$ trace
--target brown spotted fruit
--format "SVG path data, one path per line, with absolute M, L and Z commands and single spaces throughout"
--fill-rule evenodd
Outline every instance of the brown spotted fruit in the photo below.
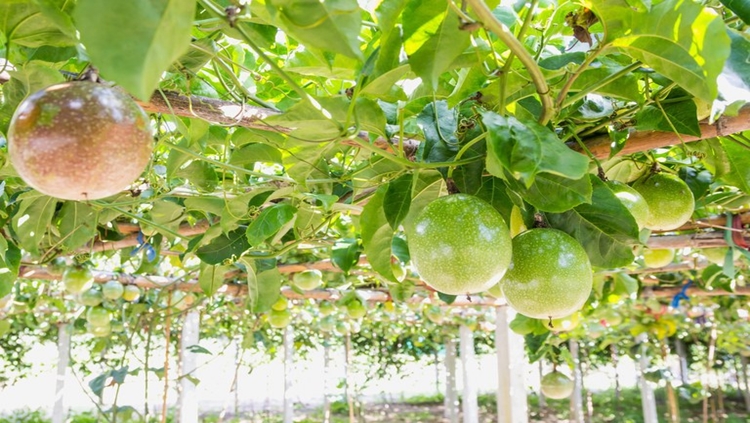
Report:
M 48 87 L 29 96 L 19 105 L 11 121 L 8 133 L 8 149 L 11 162 L 21 178 L 32 187 L 46 195 L 67 200 L 94 200 L 117 194 L 139 177 L 150 160 L 152 149 L 152 138 L 148 116 L 127 94 L 117 89 L 93 82 L 82 81 L 62 83 Z

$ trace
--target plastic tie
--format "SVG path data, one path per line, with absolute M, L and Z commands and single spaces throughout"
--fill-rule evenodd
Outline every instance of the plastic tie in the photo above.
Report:
M 129 255 L 134 256 L 140 252 L 140 251 L 145 250 L 147 259 L 150 263 L 156 259 L 156 251 L 150 243 L 146 242 L 144 238 L 144 234 L 139 230 L 137 237 L 138 247 L 132 251 Z
M 688 300 L 689 298 L 686 292 L 689 287 L 692 286 L 693 282 L 694 281 L 690 280 L 685 284 L 684 284 L 682 288 L 673 298 L 670 305 L 674 309 L 679 308 L 681 300 Z

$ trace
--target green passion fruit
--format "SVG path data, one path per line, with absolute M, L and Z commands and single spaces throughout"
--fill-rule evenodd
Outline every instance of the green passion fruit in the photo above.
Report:
M 729 247 L 717 247 L 715 248 L 707 248 L 700 250 L 700 254 L 701 254 L 710 262 L 722 266 L 724 265 L 725 260 Z M 734 249 L 732 255 L 733 261 L 739 260 L 741 256 L 741 251 Z
M 283 328 L 287 326 L 291 323 L 292 315 L 290 311 L 286 309 L 278 311 L 274 309 L 269 313 L 268 318 L 268 322 L 272 328 Z
M 511 258 L 511 240 L 509 230 L 502 216 L 489 204 L 475 197 L 463 194 L 456 194 L 439 198 L 426 206 L 417 216 L 407 236 L 411 258 L 420 276 L 429 286 L 442 293 L 457 295 L 486 291 L 500 280 L 508 268 Z
M 126 285 L 123 290 L 122 298 L 126 301 L 130 302 L 134 302 L 138 300 L 141 295 L 141 291 L 139 287 L 134 285 Z
M 92 287 L 92 288 L 85 291 L 80 294 L 78 298 L 79 303 L 83 305 L 92 307 L 100 305 L 104 299 L 101 290 L 96 287 Z
M 502 291 L 510 306 L 520 313 L 529 317 L 540 319 L 554 319 L 568 316 L 580 309 L 589 297 L 593 284 L 593 277 L 590 262 L 582 246 L 573 238 L 564 232 L 554 229 L 532 229 L 521 234 L 513 239 L 513 259 L 509 270 L 501 282 Z
M 48 87 L 29 96 L 18 106 L 11 120 L 8 132 L 8 151 L 11 162 L 21 178 L 32 187 L 44 194 L 66 200 L 94 200 L 117 194 L 139 177 L 150 160 L 152 149 L 152 139 L 149 119 L 145 112 L 125 93 L 117 89 L 93 82 L 67 82 Z
M 658 268 L 666 266 L 670 264 L 674 259 L 675 255 L 675 251 L 672 249 L 654 249 L 644 248 L 642 252 L 644 263 L 646 267 L 651 268 Z
M 92 307 L 87 310 L 86 316 L 86 321 L 92 326 L 109 326 L 111 319 L 111 315 L 109 311 L 101 307 Z
M 119 281 L 115 280 L 111 280 L 102 285 L 102 294 L 106 299 L 111 300 L 116 300 L 122 297 L 124 292 L 124 287 Z
M 662 173 L 651 174 L 637 181 L 633 186 L 645 199 L 649 208 L 649 216 L 645 225 L 648 229 L 665 231 L 677 229 L 689 220 L 693 213 L 695 205 L 694 196 L 686 183 L 677 176 L 660 172 Z
M 294 285 L 300 289 L 305 291 L 312 290 L 319 287 L 322 283 L 322 274 L 319 270 L 314 269 L 310 270 L 305 270 L 301 272 L 297 273 L 293 276 L 293 281 Z
M 620 201 L 629 211 L 634 218 L 639 228 L 642 229 L 646 226 L 649 215 L 649 205 L 641 194 L 633 188 L 625 184 L 615 181 L 611 181 L 606 184 Z
M 94 277 L 92 272 L 90 269 L 81 267 L 68 267 L 63 274 L 62 281 L 66 292 L 76 295 L 88 290 L 91 289 L 94 283 Z
M 541 380 L 541 392 L 547 397 L 553 399 L 564 399 L 568 397 L 572 394 L 574 387 L 574 381 L 564 374 L 556 370 L 543 376 Z
M 362 318 L 366 315 L 367 311 L 366 307 L 360 300 L 355 300 L 347 303 L 346 308 L 347 314 L 350 318 L 354 319 L 358 319 Z

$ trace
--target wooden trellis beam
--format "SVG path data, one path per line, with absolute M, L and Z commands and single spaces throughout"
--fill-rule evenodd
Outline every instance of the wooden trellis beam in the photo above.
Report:
M 734 292 L 731 292 L 719 289 L 709 290 L 705 290 L 695 287 L 689 287 L 685 293 L 690 297 L 704 297 L 727 296 L 750 296 L 750 287 L 737 287 Z M 672 297 L 676 296 L 682 289 L 681 285 L 676 287 L 661 287 L 657 289 L 652 289 L 648 295 L 659 298 Z
M 291 129 L 267 123 L 266 119 L 280 113 L 276 110 L 216 99 L 196 96 L 185 96 L 178 93 L 166 91 L 162 93 L 156 92 L 148 102 L 135 100 L 145 111 L 152 113 L 172 114 L 177 116 L 203 119 L 207 121 L 221 124 L 282 133 L 288 133 Z M 390 151 L 397 142 L 379 137 L 372 143 L 379 148 Z M 419 144 L 418 140 L 405 139 L 403 143 L 404 151 L 409 155 L 417 151 Z M 365 132 L 361 132 L 358 137 L 369 142 L 369 135 Z M 344 144 L 356 146 L 359 144 L 344 140 Z
M 278 114 L 275 110 L 210 98 L 195 96 L 186 96 L 173 92 L 155 93 L 149 102 L 138 102 L 145 111 L 155 113 L 172 114 L 183 117 L 198 118 L 217 123 L 278 132 L 287 133 L 289 129 L 269 124 L 264 121 L 269 117 Z M 736 116 L 724 116 L 712 125 L 705 120 L 700 123 L 701 137 L 681 135 L 670 132 L 646 131 L 636 131 L 631 134 L 625 146 L 617 155 L 625 155 L 702 139 L 726 135 L 750 130 L 750 107 L 743 107 Z M 595 157 L 603 159 L 609 157 L 612 142 L 608 134 L 585 139 L 584 142 Z M 375 145 L 386 150 L 392 149 L 393 141 L 380 138 L 375 141 Z M 415 151 L 419 144 L 418 140 L 404 140 L 404 146 L 407 151 Z M 368 140 L 367 133 L 361 133 L 359 137 Z M 571 147 L 578 150 L 578 146 L 574 142 Z
M 191 292 L 201 292 L 197 279 L 177 278 L 154 275 L 131 275 L 105 271 L 93 270 L 96 283 L 104 283 L 111 280 L 117 280 L 124 284 L 130 284 L 145 289 L 170 289 Z M 323 288 L 300 293 L 285 285 L 281 292 L 287 298 L 300 300 L 307 299 L 336 301 L 343 295 L 339 289 Z M 504 300 L 480 295 L 470 295 L 468 296 L 458 296 L 452 306 L 502 306 L 507 304 Z M 27 279 L 46 280 L 59 280 L 61 275 L 52 273 L 44 267 L 24 266 L 20 269 L 19 277 Z M 662 268 L 627 271 L 632 274 L 639 273 L 672 272 L 694 269 L 708 264 L 703 261 L 697 263 L 676 263 Z M 297 272 L 301 270 L 315 268 L 321 270 L 334 269 L 331 261 L 323 261 L 304 265 L 279 265 L 280 272 L 284 274 Z M 392 299 L 388 291 L 376 289 L 356 289 L 360 296 L 369 302 L 386 302 Z M 706 291 L 695 288 L 690 292 L 692 296 L 750 295 L 750 287 L 743 287 L 732 293 L 719 290 Z M 407 301 L 434 304 L 445 305 L 434 292 L 425 289 L 424 284 L 420 283 L 423 289 L 421 294 L 417 294 Z M 243 296 L 247 294 L 247 286 L 242 283 L 228 282 L 217 291 L 222 295 Z M 668 296 L 677 294 L 679 288 L 665 288 L 650 286 L 650 290 L 657 296 Z M 226 276 L 228 280 L 235 279 L 242 276 L 237 272 L 229 272 Z M 361 263 L 367 262 L 363 257 Z
M 736 116 L 723 116 L 713 124 L 709 124 L 706 120 L 700 122 L 701 136 L 678 135 L 672 132 L 646 131 L 638 131 L 631 133 L 624 147 L 616 155 L 626 155 L 663 147 L 667 147 L 693 141 L 728 135 L 750 130 L 750 107 L 743 107 Z M 605 159 L 610 156 L 612 141 L 608 134 L 583 140 L 594 156 L 600 159 Z M 578 146 L 570 145 L 577 150 Z

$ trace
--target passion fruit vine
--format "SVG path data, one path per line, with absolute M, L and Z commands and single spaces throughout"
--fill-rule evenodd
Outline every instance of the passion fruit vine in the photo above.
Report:
M 140 176 L 150 159 L 152 148 L 152 140 L 148 115 L 125 93 L 105 85 L 86 81 L 57 84 L 32 94 L 19 105 L 11 121 L 8 133 L 8 147 L 10 159 L 17 172 L 26 183 L 46 195 L 67 200 L 94 200 L 117 194 Z

